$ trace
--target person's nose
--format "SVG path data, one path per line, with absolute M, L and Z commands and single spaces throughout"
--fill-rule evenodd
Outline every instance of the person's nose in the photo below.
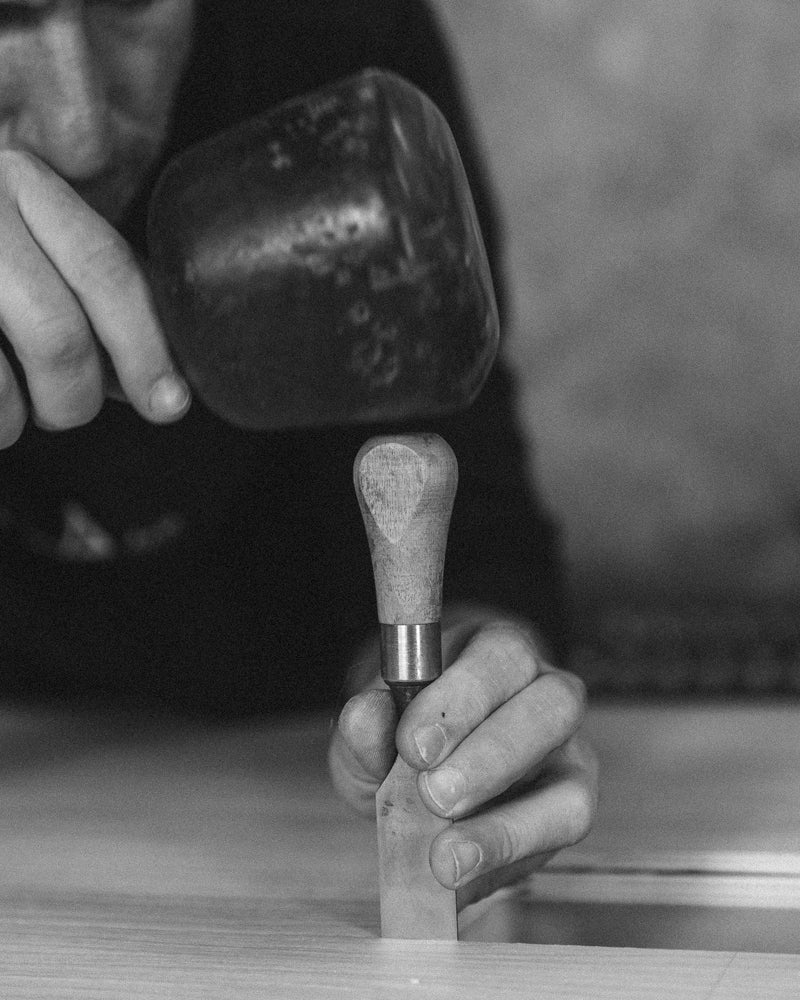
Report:
M 39 27 L 33 54 L 25 68 L 27 78 L 23 98 L 17 110 L 13 130 L 13 145 L 35 154 L 68 180 L 78 181 L 90 178 L 107 167 L 113 150 L 112 122 L 103 72 L 80 18 L 51 20 Z

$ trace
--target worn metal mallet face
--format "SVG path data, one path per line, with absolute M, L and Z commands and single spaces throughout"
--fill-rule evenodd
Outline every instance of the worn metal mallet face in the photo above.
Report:
M 172 349 L 197 394 L 211 410 L 232 423 L 256 430 L 427 417 L 452 412 L 469 405 L 485 380 L 497 350 L 499 321 L 486 256 L 464 170 L 448 125 L 434 104 L 412 85 L 393 74 L 371 70 L 284 105 L 187 151 L 167 165 L 149 205 L 148 238 L 154 292 Z

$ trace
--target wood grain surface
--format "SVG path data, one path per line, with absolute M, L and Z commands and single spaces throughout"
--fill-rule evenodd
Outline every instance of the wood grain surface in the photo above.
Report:
M 379 939 L 374 826 L 349 814 L 330 791 L 324 765 L 329 721 L 318 717 L 213 729 L 166 720 L 8 711 L 0 713 L 0 998 L 187 998 L 457 998 L 714 998 L 797 998 L 800 956 L 719 952 L 570 947 L 479 942 L 398 942 Z M 782 709 L 639 709 L 595 708 L 590 720 L 607 772 L 598 828 L 584 845 L 558 860 L 566 869 L 574 858 L 610 865 L 628 855 L 656 859 L 677 850 L 732 851 L 740 858 L 774 852 L 797 856 L 799 818 L 797 776 L 800 758 L 792 712 Z

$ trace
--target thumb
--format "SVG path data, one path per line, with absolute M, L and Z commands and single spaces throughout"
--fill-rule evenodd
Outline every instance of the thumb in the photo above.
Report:
M 332 780 L 337 793 L 349 804 L 362 814 L 372 815 L 374 808 L 374 794 L 393 764 L 396 754 L 394 736 L 397 720 L 391 696 L 388 690 L 369 689 L 351 698 L 343 708 L 329 748 L 328 762 Z

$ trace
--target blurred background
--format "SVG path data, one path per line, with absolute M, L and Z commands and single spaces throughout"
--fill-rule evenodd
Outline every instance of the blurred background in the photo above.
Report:
M 513 315 L 506 346 L 521 378 L 523 423 L 534 445 L 531 474 L 562 525 L 576 620 L 585 633 L 587 670 L 616 644 L 633 660 L 644 651 L 664 659 L 666 645 L 702 659 L 706 676 L 750 670 L 748 684 L 800 686 L 798 626 L 794 622 L 800 589 L 800 143 L 800 6 L 787 0 L 501 0 L 434 0 L 452 41 L 497 190 L 506 232 Z

